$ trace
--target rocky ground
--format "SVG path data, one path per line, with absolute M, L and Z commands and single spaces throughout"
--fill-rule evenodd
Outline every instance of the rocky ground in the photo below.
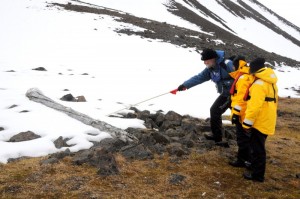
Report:
M 113 154 L 119 153 L 129 160 L 142 160 L 153 159 L 155 155 L 162 155 L 167 154 L 179 158 L 190 155 L 192 153 L 202 154 L 215 147 L 215 142 L 204 138 L 204 133 L 210 132 L 210 124 L 209 119 L 204 120 L 186 115 L 182 116 L 175 112 L 170 111 L 166 114 L 159 112 L 152 114 L 147 110 L 141 111 L 135 108 L 132 108 L 136 113 L 129 113 L 123 116 L 125 118 L 135 118 L 143 120 L 146 129 L 129 128 L 124 131 L 136 137 L 139 142 L 125 142 L 118 139 L 105 139 L 100 142 L 95 142 L 92 148 L 75 153 L 71 153 L 69 149 L 63 152 L 50 155 L 47 159 L 41 161 L 41 164 L 50 164 L 57 163 L 62 159 L 68 156 L 72 158 L 73 163 L 77 165 L 88 164 L 99 169 L 97 173 L 103 176 L 118 174 L 119 170 Z M 218 147 L 230 148 L 230 146 L 236 146 L 236 138 L 233 125 L 225 126 L 223 142 L 218 143 Z M 40 136 L 30 131 L 22 132 L 12 137 L 8 142 L 20 142 L 39 138 Z M 67 143 L 68 139 L 64 139 L 60 137 L 54 141 L 56 148 L 71 147 Z M 26 158 L 26 156 L 18 159 L 8 159 L 9 163 Z M 234 158 L 234 154 L 229 153 L 225 155 L 229 158 Z
M 266 144 L 267 150 L 267 163 L 266 180 L 263 184 L 247 181 L 242 178 L 243 168 L 232 168 L 227 162 L 234 157 L 237 149 L 232 125 L 225 126 L 224 140 L 228 141 L 228 145 L 217 146 L 212 142 L 204 139 L 203 133 L 210 130 L 209 119 L 203 120 L 185 115 L 183 116 L 171 111 L 166 114 L 159 112 L 152 114 L 147 111 L 141 111 L 134 109 L 134 113 L 125 114 L 124 117 L 143 119 L 147 128 L 143 129 L 129 128 L 125 130 L 140 139 L 138 143 L 125 143 L 119 140 L 107 139 L 98 142 L 90 149 L 72 153 L 68 150 L 40 158 L 29 158 L 11 159 L 8 164 L 0 165 L 0 198 L 7 198 L 103 198 L 250 198 L 272 198 L 276 199 L 289 198 L 295 199 L 300 197 L 300 169 L 299 149 L 300 139 L 299 112 L 294 112 L 300 108 L 300 99 L 280 98 L 279 103 L 278 119 L 275 136 L 269 136 Z M 14 137 L 10 141 L 22 141 L 36 138 L 33 132 L 25 132 Z M 65 139 L 59 138 L 53 142 L 57 148 L 68 146 Z

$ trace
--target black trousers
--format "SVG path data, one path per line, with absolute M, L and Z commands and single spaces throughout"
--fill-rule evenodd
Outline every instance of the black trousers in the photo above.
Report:
M 210 109 L 210 120 L 211 130 L 215 139 L 217 142 L 222 140 L 222 134 L 223 130 L 222 125 L 222 119 L 221 117 L 224 112 L 230 107 L 230 101 L 227 101 L 231 98 L 220 94 L 213 104 Z
M 244 131 L 244 130 L 241 123 L 238 122 L 236 125 L 236 133 L 237 139 L 238 151 L 237 156 L 238 160 L 251 162 L 250 157 L 250 138 L 251 134 Z
M 250 147 L 251 149 L 251 163 L 252 173 L 253 177 L 257 178 L 264 179 L 265 172 L 266 166 L 266 153 L 265 144 L 267 137 L 267 135 L 262 133 L 256 129 L 252 128 L 251 131 Z

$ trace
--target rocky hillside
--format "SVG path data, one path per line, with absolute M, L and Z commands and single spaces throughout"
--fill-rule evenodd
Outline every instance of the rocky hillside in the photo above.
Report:
M 203 33 L 188 29 L 160 22 L 134 16 L 128 13 L 110 9 L 86 3 L 83 5 L 78 5 L 70 3 L 66 4 L 53 3 L 48 5 L 59 7 L 68 10 L 85 13 L 92 13 L 100 15 L 109 15 L 115 18 L 116 21 L 127 23 L 145 29 L 144 31 L 135 31 L 126 28 L 115 30 L 117 32 L 121 34 L 133 35 L 140 36 L 145 39 L 157 39 L 169 43 L 183 47 L 187 47 L 196 48 L 196 50 L 201 50 L 204 48 L 209 48 L 222 49 L 226 51 L 228 57 L 238 54 L 247 55 L 247 58 L 250 60 L 259 55 L 263 55 L 272 65 L 276 62 L 298 67 L 300 64 L 298 61 L 273 53 L 268 52 L 235 35 L 233 30 L 232 30 L 222 21 L 222 17 L 210 11 L 195 1 L 187 1 L 192 5 L 201 12 L 202 12 L 224 25 L 224 29 L 197 15 L 174 1 L 170 1 L 172 2 L 166 6 L 168 11 L 192 23 L 202 27 L 203 31 L 216 33 L 213 35 L 203 34 Z M 229 1 L 220 1 L 224 7 L 234 14 L 241 18 L 248 17 L 253 18 L 267 27 L 286 38 L 300 47 L 300 41 L 296 39 L 283 30 L 278 27 L 242 1 L 239 1 L 245 8 L 240 7 Z M 282 18 L 279 18 L 283 21 L 299 31 L 299 28 Z M 221 47 L 217 40 L 222 40 L 224 44 Z M 274 14 L 272 11 L 265 7 L 264 8 Z M 253 1 L 261 6 L 257 1 Z

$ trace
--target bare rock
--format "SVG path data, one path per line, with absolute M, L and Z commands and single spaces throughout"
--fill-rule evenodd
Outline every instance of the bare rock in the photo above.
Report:
M 76 100 L 76 98 L 73 98 L 75 97 L 71 94 L 68 94 L 64 95 L 64 96 L 60 98 L 60 100 L 65 101 L 75 102 Z
M 83 96 L 77 96 L 76 99 L 77 102 L 86 102 L 86 98 Z
M 63 139 L 63 138 L 61 135 L 59 138 L 54 141 L 54 143 L 55 147 L 59 149 L 63 147 L 69 147 L 71 146 L 66 143 L 66 142 L 71 139 L 67 138 Z
M 170 184 L 178 184 L 182 182 L 186 177 L 180 174 L 171 174 L 169 181 Z
M 9 139 L 9 142 L 19 142 L 31 140 L 36 139 L 42 137 L 38 135 L 37 135 L 34 133 L 30 131 L 26 131 L 28 132 L 22 132 L 16 135 L 15 135 Z
M 36 68 L 32 69 L 32 70 L 43 71 L 48 71 L 43 67 L 40 67 Z
M 139 145 L 130 146 L 123 149 L 122 155 L 127 158 L 130 159 L 136 159 L 140 160 L 153 159 L 154 156 L 152 152 L 146 147 L 142 144 L 137 144 Z

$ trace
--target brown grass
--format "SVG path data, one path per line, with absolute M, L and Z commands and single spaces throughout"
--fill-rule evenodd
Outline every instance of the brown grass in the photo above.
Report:
M 295 176 L 300 173 L 300 103 L 300 99 L 280 99 L 278 121 L 276 134 L 267 139 L 267 163 L 266 180 L 263 184 L 244 180 L 241 176 L 244 170 L 240 168 L 233 168 L 228 165 L 228 154 L 234 153 L 236 148 L 225 149 L 221 148 L 216 148 L 205 154 L 192 153 L 188 158 L 178 159 L 166 155 L 156 156 L 153 160 L 139 161 L 127 161 L 120 155 L 116 155 L 117 160 L 120 171 L 119 175 L 104 177 L 97 176 L 97 169 L 88 165 L 78 166 L 73 165 L 69 156 L 56 164 L 50 165 L 39 165 L 40 160 L 44 158 L 29 158 L 0 166 L 0 198 L 231 198 L 282 198 L 293 199 L 300 198 L 300 179 Z M 172 174 L 180 174 L 186 177 L 181 183 L 172 185 L 169 181 Z

